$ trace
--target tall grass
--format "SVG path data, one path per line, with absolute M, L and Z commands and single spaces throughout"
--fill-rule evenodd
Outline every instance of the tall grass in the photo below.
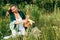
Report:
M 51 13 L 48 12 L 47 14 L 44 9 L 39 10 L 37 6 L 33 5 L 29 5 L 29 6 L 31 10 L 31 15 L 30 13 L 31 17 L 30 18 L 35 21 L 35 27 L 38 27 L 39 28 L 41 32 L 39 36 L 37 37 L 36 37 L 32 34 L 30 34 L 34 32 L 26 32 L 29 33 L 22 38 L 22 36 L 20 36 L 16 38 L 11 38 L 7 40 L 23 40 L 21 39 L 26 40 L 60 40 L 60 12 L 59 8 L 54 8 L 55 11 Z M 0 21 L 0 40 L 3 40 L 3 37 L 11 34 L 11 32 L 9 28 L 9 24 L 10 22 L 9 18 L 7 18 L 3 17 L 3 19 L 1 16 Z M 25 12 L 26 12 L 26 8 L 22 8 L 22 11 Z M 33 29 L 32 27 L 31 29 Z M 36 31 L 36 33 L 37 33 L 37 32 Z

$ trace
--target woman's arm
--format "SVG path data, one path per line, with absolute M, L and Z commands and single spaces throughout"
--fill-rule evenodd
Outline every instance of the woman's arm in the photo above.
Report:
M 9 16 L 10 7 L 9 6 L 7 13 L 6 11 L 6 16 Z
M 28 20 L 28 18 L 25 19 L 21 21 L 16 21 L 15 24 L 26 23 Z
M 9 16 L 9 12 L 7 10 L 6 16 Z
M 28 20 L 30 16 L 31 15 L 26 15 L 26 19 L 22 21 L 24 22 L 22 23 L 26 23 Z
M 27 21 L 27 19 L 23 19 L 25 20 L 17 21 L 13 24 L 15 24 L 26 23 Z
M 26 23 L 30 17 L 30 9 L 28 9 L 26 13 L 27 14 L 25 19 L 24 19 L 21 21 L 16 21 L 15 24 L 18 24 L 24 22 L 22 23 Z M 22 13 L 24 16 L 23 12 Z

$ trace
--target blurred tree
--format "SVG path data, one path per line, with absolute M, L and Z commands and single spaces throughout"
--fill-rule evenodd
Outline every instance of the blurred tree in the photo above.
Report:
M 7 0 L 3 0 L 3 3 L 6 4 L 7 4 Z
M 58 6 L 60 10 L 60 1 L 57 1 L 57 8 Z

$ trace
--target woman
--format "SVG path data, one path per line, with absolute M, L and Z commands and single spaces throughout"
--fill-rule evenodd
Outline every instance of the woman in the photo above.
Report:
M 26 18 L 22 11 L 19 11 L 17 7 L 18 6 L 12 5 L 11 5 L 6 15 L 6 16 L 10 15 L 10 20 L 11 20 L 10 24 L 10 28 L 12 32 L 12 35 L 15 36 L 17 35 L 15 34 L 21 35 L 25 35 L 25 29 L 23 25 L 23 23 L 26 23 L 29 17 L 27 14 Z

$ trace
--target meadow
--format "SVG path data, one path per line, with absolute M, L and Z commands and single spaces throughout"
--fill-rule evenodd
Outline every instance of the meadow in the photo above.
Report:
M 37 27 L 41 32 L 38 37 L 35 37 L 35 35 L 31 34 L 33 32 L 27 32 L 30 33 L 26 35 L 28 36 L 24 36 L 23 40 L 60 40 L 60 9 L 59 8 L 55 6 L 55 7 L 53 12 L 45 12 L 47 11 L 43 8 L 39 10 L 39 8 L 35 5 L 25 5 L 29 7 L 30 7 L 31 11 L 30 12 L 30 16 L 31 14 L 30 19 L 31 19 L 35 21 L 35 27 Z M 9 27 L 10 20 L 9 17 L 1 16 L 5 13 L 6 13 L 7 10 L 9 6 L 8 3 L 5 7 L 4 5 L 2 12 L 3 10 L 3 14 L 1 15 L 0 16 L 0 40 L 4 40 L 3 37 L 11 34 L 11 31 Z M 20 36 L 16 38 L 11 38 L 7 40 L 22 40 L 22 36 Z M 22 8 L 20 4 L 19 6 L 20 10 L 22 10 L 25 14 L 26 12 L 27 7 Z M 34 28 L 33 26 L 32 30 Z M 37 32 L 36 31 L 36 33 L 37 33 Z

